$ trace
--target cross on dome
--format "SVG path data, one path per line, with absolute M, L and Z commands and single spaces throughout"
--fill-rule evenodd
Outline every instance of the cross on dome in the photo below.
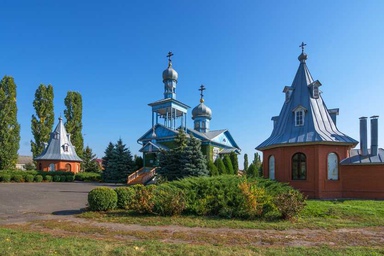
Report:
M 166 57 L 168 58 L 169 62 L 171 62 L 171 58 L 174 54 L 170 51 L 169 51 Z
M 200 89 L 198 89 L 200 92 L 201 99 L 200 100 L 201 103 L 204 102 L 203 95 L 204 97 L 203 93 L 204 89 L 205 91 L 206 89 L 203 84 L 202 86 L 201 84 Z
M 301 45 L 298 46 L 302 48 L 302 53 L 304 53 L 304 49 L 307 44 L 306 45 L 303 41 L 301 44 Z

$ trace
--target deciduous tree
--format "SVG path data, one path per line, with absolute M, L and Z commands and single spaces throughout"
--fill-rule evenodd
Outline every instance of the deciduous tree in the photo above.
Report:
M 33 106 L 37 115 L 32 115 L 31 126 L 34 141 L 31 140 L 31 151 L 34 158 L 42 153 L 44 149 L 44 143 L 47 143 L 49 140 L 51 131 L 52 131 L 54 123 L 54 106 L 53 101 L 54 97 L 53 86 L 51 85 L 46 86 L 42 84 L 40 84 L 35 93 L 35 98 L 33 102 Z
M 66 118 L 65 129 L 66 127 L 67 132 L 71 134 L 71 141 L 75 148 L 76 152 L 79 157 L 82 157 L 83 149 L 82 118 L 82 97 L 79 92 L 75 92 L 69 91 L 64 101 L 65 103 L 66 109 L 64 110 L 64 114 Z
M 16 85 L 13 78 L 9 76 L 5 76 L 0 82 L 0 149 L 0 170 L 9 169 L 15 169 L 18 156 L 18 152 L 20 140 L 20 126 L 17 120 L 16 88 Z

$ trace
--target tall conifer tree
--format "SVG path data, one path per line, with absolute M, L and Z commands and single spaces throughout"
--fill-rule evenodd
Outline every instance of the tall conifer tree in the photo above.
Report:
M 46 86 L 41 83 L 35 93 L 35 98 L 33 102 L 33 106 L 36 112 L 36 115 L 32 115 L 31 126 L 34 141 L 31 140 L 31 151 L 34 158 L 42 153 L 44 149 L 44 143 L 47 143 L 50 137 L 50 134 L 53 128 L 54 122 L 54 106 L 53 102 L 54 96 L 53 87 L 50 85 Z
M 234 171 L 230 157 L 227 153 L 224 157 L 223 161 L 227 171 L 227 174 L 234 174 Z
M 248 168 L 249 164 L 248 159 L 248 155 L 246 154 L 244 154 L 244 167 L 243 171 L 246 172 Z
M 181 155 L 180 160 L 182 171 L 182 178 L 192 176 L 208 176 L 209 173 L 206 166 L 206 159 L 201 151 L 201 145 L 200 141 L 195 138 L 191 135 L 187 145 L 183 151 Z
M 235 152 L 231 152 L 230 155 L 230 157 L 232 164 L 235 176 L 236 175 L 238 174 L 239 167 L 238 160 L 238 156 Z
M 18 152 L 20 140 L 20 126 L 17 120 L 16 88 L 16 85 L 13 78 L 9 76 L 5 76 L 0 82 L 0 149 L 0 170 L 9 169 L 15 169 L 18 157 Z
M 66 118 L 65 129 L 66 127 L 67 132 L 71 134 L 71 142 L 75 147 L 76 152 L 79 157 L 82 157 L 83 149 L 83 145 L 82 122 L 82 97 L 79 92 L 75 92 L 69 91 L 65 99 L 65 103 L 66 109 L 64 110 L 64 114 Z

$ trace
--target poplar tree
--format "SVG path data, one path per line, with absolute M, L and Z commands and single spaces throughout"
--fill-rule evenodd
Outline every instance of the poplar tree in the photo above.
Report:
M 54 122 L 54 103 L 53 105 L 54 94 L 52 85 L 47 86 L 40 84 L 35 93 L 35 98 L 33 102 L 33 106 L 36 112 L 36 115 L 32 115 L 31 126 L 34 141 L 31 140 L 31 151 L 34 158 L 42 153 L 44 149 L 44 143 L 47 143 L 50 137 L 50 134 L 53 128 Z
M 248 160 L 248 155 L 246 154 L 244 154 L 244 167 L 243 171 L 246 172 L 248 168 L 249 163 Z
M 9 76 L 4 76 L 0 83 L 0 150 L 0 170 L 11 169 L 15 169 L 18 157 L 18 152 L 20 140 L 20 126 L 17 120 L 16 88 L 16 85 L 13 78 Z
M 64 101 L 66 108 L 64 111 L 64 114 L 66 118 L 65 129 L 66 127 L 67 132 L 71 134 L 71 142 L 75 147 L 76 152 L 79 157 L 82 157 L 83 149 L 83 145 L 82 122 L 82 97 L 79 92 L 75 92 L 69 91 Z
M 235 152 L 231 152 L 230 155 L 230 157 L 232 164 L 235 176 L 236 175 L 238 174 L 239 167 L 238 160 L 238 156 Z

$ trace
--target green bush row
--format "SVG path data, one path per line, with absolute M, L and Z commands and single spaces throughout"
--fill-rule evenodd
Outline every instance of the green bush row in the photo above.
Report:
M 99 182 L 103 179 L 101 179 L 101 174 L 99 173 L 85 172 L 81 172 L 83 173 L 77 173 L 75 176 L 75 180 L 79 181 L 94 182 Z
M 222 176 L 189 178 L 177 181 L 155 185 L 146 186 L 138 185 L 113 189 L 104 187 L 95 189 L 90 192 L 88 196 L 89 209 L 97 211 L 105 211 L 117 208 L 131 210 L 138 213 L 159 215 L 164 216 L 170 216 L 184 213 L 202 216 L 218 216 L 228 218 L 255 219 L 257 218 L 278 219 L 278 218 L 289 219 L 293 218 L 305 207 L 305 198 L 300 192 L 285 184 L 258 178 L 249 179 L 230 175 L 226 176 Z
M 32 171 L 0 171 L 0 182 L 42 182 L 44 181 L 49 182 L 53 181 L 60 182 L 70 182 L 75 180 L 75 176 L 73 173 L 63 172 L 54 172 Z

